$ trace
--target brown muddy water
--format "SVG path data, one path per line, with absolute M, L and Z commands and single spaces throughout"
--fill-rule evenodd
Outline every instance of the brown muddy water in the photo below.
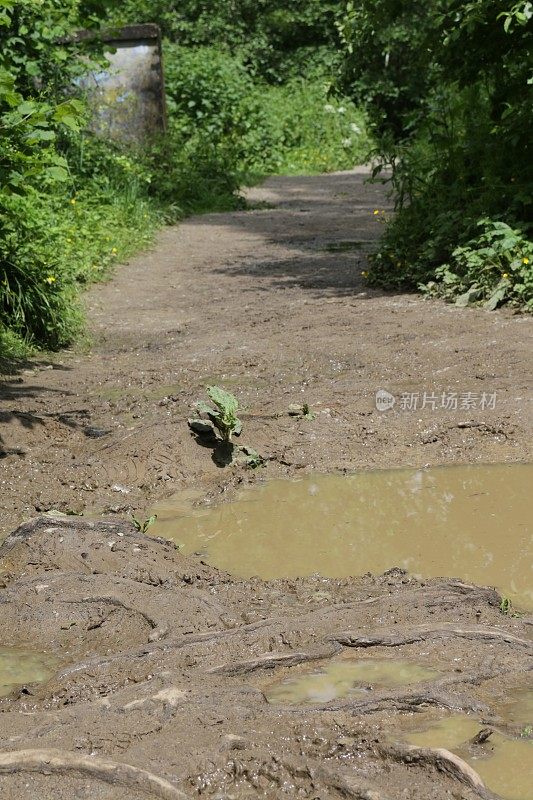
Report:
M 406 661 L 389 659 L 385 660 L 357 659 L 335 660 L 326 665 L 323 670 L 310 672 L 271 685 L 264 690 L 264 694 L 269 703 L 286 703 L 290 704 L 305 703 L 324 703 L 338 698 L 366 694 L 374 688 L 384 688 L 415 683 L 437 677 L 440 672 Z
M 420 747 L 445 748 L 455 753 L 469 763 L 482 778 L 486 786 L 506 800 L 533 800 L 533 740 L 526 737 L 531 735 L 530 726 L 524 726 L 524 737 L 512 738 L 495 731 L 484 745 L 473 745 L 470 740 L 484 727 L 481 721 L 463 714 L 452 714 L 444 718 L 426 724 L 416 721 L 417 729 L 406 734 L 404 738 L 410 743 Z
M 339 578 L 371 572 L 378 574 L 396 565 L 423 577 L 449 576 L 496 587 L 517 605 L 533 609 L 533 546 L 531 504 L 533 493 L 533 464 L 472 465 L 369 471 L 348 475 L 316 474 L 297 480 L 274 480 L 242 491 L 235 501 L 211 506 L 193 504 L 199 498 L 181 492 L 153 508 L 159 517 L 149 532 L 181 543 L 186 554 L 201 552 L 209 563 L 240 577 L 258 576 L 264 579 L 305 576 L 316 573 Z
M 533 800 L 533 692 L 527 690 L 515 694 L 497 710 L 504 722 L 521 722 L 521 730 L 516 738 L 494 731 L 488 741 L 480 745 L 473 744 L 472 739 L 486 725 L 473 715 L 454 713 L 439 718 L 423 712 L 399 718 L 395 736 L 419 747 L 444 748 L 452 751 L 468 762 L 480 775 L 488 787 L 506 800 Z M 385 659 L 361 659 L 347 658 L 332 661 L 322 669 L 308 672 L 267 686 L 262 692 L 270 704 L 318 704 L 344 697 L 361 697 L 373 689 L 403 686 L 437 678 L 440 674 L 437 670 L 427 668 L 405 660 Z
M 46 680 L 52 675 L 58 664 L 58 660 L 52 656 L 13 648 L 0 647 L 0 697 L 8 696 L 17 687 L 26 684 L 39 683 Z

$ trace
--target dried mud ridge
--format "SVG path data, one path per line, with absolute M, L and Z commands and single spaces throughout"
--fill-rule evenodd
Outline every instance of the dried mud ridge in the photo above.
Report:
M 475 712 L 483 724 L 513 734 L 513 729 L 498 716 L 497 706 L 506 691 L 526 685 L 532 656 L 531 618 L 502 615 L 498 593 L 455 580 L 417 580 L 397 568 L 382 575 L 336 580 L 316 578 L 267 582 L 237 580 L 179 552 L 173 544 L 139 534 L 129 523 L 41 517 L 17 529 L 0 548 L 0 635 L 3 643 L 58 654 L 61 661 L 55 674 L 44 684 L 24 686 L 0 702 L 0 796 L 9 800 L 86 798 L 112 800 L 151 798 L 359 798 L 366 800 L 401 798 L 495 798 L 468 764 L 446 750 L 417 748 L 401 742 L 400 726 L 405 717 L 423 710 Z M 390 690 L 370 689 L 363 699 L 354 696 L 318 705 L 273 705 L 262 694 L 269 684 L 349 653 L 371 657 L 409 659 L 441 671 L 438 679 Z

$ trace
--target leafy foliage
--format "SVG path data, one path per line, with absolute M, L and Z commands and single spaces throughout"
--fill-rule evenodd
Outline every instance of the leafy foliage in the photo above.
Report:
M 216 4 L 202 0 L 127 0 L 121 5 L 99 0 L 0 0 L 0 351 L 17 355 L 34 346 L 56 349 L 70 343 L 82 328 L 82 316 L 77 300 L 81 285 L 106 277 L 114 263 L 147 243 L 158 224 L 194 212 L 242 207 L 238 186 L 270 172 L 320 171 L 349 167 L 362 159 L 368 147 L 364 117 L 349 100 L 329 98 L 332 72 L 338 60 L 335 20 L 341 0 L 255 0 L 237 0 Z M 88 113 L 84 100 L 73 88 L 80 75 L 106 62 L 98 44 L 73 42 L 69 34 L 80 28 L 151 20 L 156 18 L 163 30 L 169 117 L 169 133 L 139 150 L 98 141 L 87 130 Z
M 363 159 L 369 148 L 364 118 L 351 101 L 328 97 L 328 84 L 323 74 L 305 79 L 293 79 L 282 85 L 270 85 L 252 76 L 241 58 L 212 47 L 200 47 L 189 50 L 168 43 L 164 50 L 168 107 L 174 131 L 189 141 L 206 141 L 219 159 L 227 164 L 226 174 L 233 172 L 237 179 L 274 172 L 313 172 L 351 167 Z
M 487 309 L 492 310 L 502 303 L 507 302 L 533 310 L 533 243 L 524 238 L 520 230 L 512 228 L 505 223 L 482 220 L 479 224 L 484 232 L 463 246 L 458 247 L 453 251 L 451 261 L 437 268 L 436 273 L 436 280 L 420 287 L 429 294 L 455 299 L 456 305 L 464 306 L 477 301 L 482 302 Z
M 113 262 L 147 240 L 156 216 L 135 194 L 147 176 L 135 175 L 134 160 L 82 133 L 88 116 L 82 99 L 69 95 L 72 80 L 101 57 L 84 46 L 75 54 L 65 38 L 75 25 L 86 23 L 77 1 L 43 0 L 40 4 L 27 0 L 2 0 L 0 18 L 0 305 L 3 332 L 0 341 L 1 352 L 19 355 L 32 343 L 54 349 L 68 344 L 81 328 L 81 315 L 77 302 L 77 285 L 102 276 Z
M 432 285 L 447 282 L 441 293 L 449 297 L 466 292 L 464 278 L 482 284 L 482 290 L 469 296 L 482 301 L 494 296 L 491 306 L 509 300 L 527 305 L 531 299 L 529 278 L 514 270 L 494 269 L 485 261 L 487 240 L 474 241 L 503 223 L 527 236 L 531 232 L 532 212 L 533 161 L 531 149 L 531 95 L 532 3 L 523 1 L 507 7 L 499 0 L 437 0 L 406 2 L 395 0 L 364 0 L 348 3 L 341 27 L 345 48 L 342 84 L 352 97 L 366 106 L 375 140 L 375 177 L 389 181 L 397 204 L 397 216 L 391 220 L 368 276 L 371 284 L 408 289 L 432 280 Z M 478 254 L 476 263 L 472 255 L 469 269 L 456 265 L 462 280 L 451 280 L 448 265 L 463 257 L 456 249 L 463 247 Z M 508 271 L 511 286 L 500 287 L 501 273 Z
M 336 63 L 338 35 L 335 23 L 336 17 L 342 5 L 342 0 L 232 0 L 216 3 L 211 0 L 153 0 L 148 5 L 147 0 L 126 0 L 118 6 L 109 6 L 109 12 L 117 23 L 128 21 L 156 20 L 161 27 L 164 37 L 186 49 L 212 47 L 233 57 L 237 57 L 251 75 L 273 82 L 283 82 L 297 75 L 308 75 L 314 66 Z

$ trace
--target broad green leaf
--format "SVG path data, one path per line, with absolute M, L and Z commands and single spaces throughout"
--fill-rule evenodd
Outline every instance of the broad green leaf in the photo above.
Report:
M 211 386 L 207 388 L 207 393 L 210 398 L 219 408 L 223 414 L 236 414 L 239 406 L 237 399 L 230 393 L 217 386 Z
M 52 141 L 57 137 L 54 131 L 38 128 L 34 128 L 25 138 L 28 143 L 33 143 L 49 141 Z
M 507 292 L 507 285 L 503 285 L 499 284 L 488 300 L 483 306 L 488 310 L 495 310 L 505 297 Z
M 68 180 L 69 176 L 68 172 L 63 167 L 57 166 L 54 166 L 46 168 L 45 173 L 50 177 L 58 181 L 64 181 Z

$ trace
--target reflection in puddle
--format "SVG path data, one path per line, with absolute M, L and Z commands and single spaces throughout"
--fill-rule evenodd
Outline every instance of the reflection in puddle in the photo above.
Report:
M 12 648 L 0 647 L 0 697 L 8 696 L 16 687 L 25 684 L 43 682 L 51 676 L 58 665 L 58 660 L 51 656 Z
M 405 661 L 393 660 L 345 660 L 331 661 L 321 672 L 307 673 L 270 686 L 263 692 L 269 703 L 322 703 L 339 698 L 367 692 L 372 688 L 383 688 L 414 683 L 435 678 L 439 673 L 435 670 L 425 668 Z
M 335 578 L 371 572 L 379 574 L 395 565 L 425 576 L 454 576 L 480 584 L 496 585 L 519 605 L 533 607 L 533 542 L 529 503 L 533 481 L 533 464 L 504 465 L 476 465 L 363 472 L 348 476 L 317 475 L 294 481 L 275 480 L 243 492 L 237 501 L 208 508 L 195 508 L 182 494 L 161 503 L 154 509 L 160 517 L 149 533 L 183 543 L 184 552 L 206 551 L 209 563 L 242 577 L 259 576 L 265 579 L 303 576 L 316 573 Z
M 533 800 L 533 741 L 524 738 L 513 739 L 496 732 L 482 745 L 473 745 L 469 742 L 483 726 L 481 722 L 461 714 L 453 714 L 406 735 L 405 739 L 410 743 L 420 747 L 445 748 L 454 752 L 469 763 L 478 773 L 488 788 L 507 800 Z

